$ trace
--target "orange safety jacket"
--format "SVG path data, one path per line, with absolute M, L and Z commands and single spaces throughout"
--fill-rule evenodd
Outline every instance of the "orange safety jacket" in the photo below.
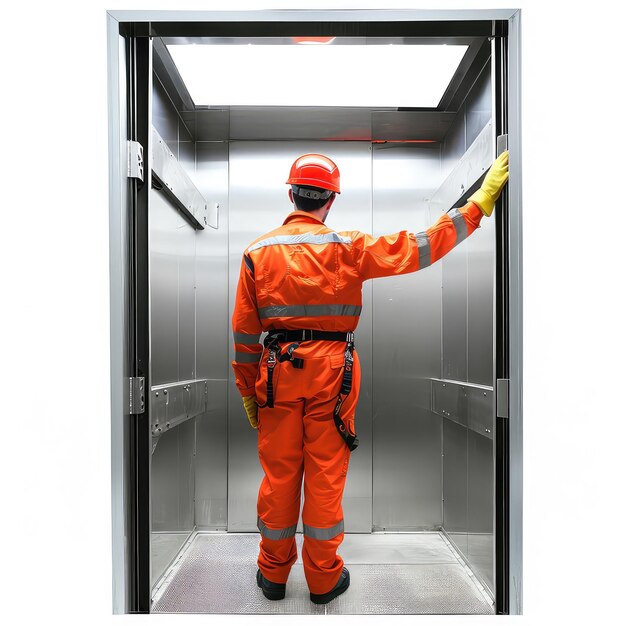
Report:
M 475 203 L 470 202 L 464 206 L 442 215 L 434 225 L 425 231 L 414 234 L 407 231 L 376 237 L 357 231 L 335 232 L 311 214 L 297 210 L 288 215 L 282 226 L 255 240 L 244 252 L 240 272 L 232 321 L 235 349 L 234 371 L 236 385 L 243 396 L 254 395 L 254 388 L 263 347 L 259 340 L 262 332 L 274 329 L 308 329 L 345 332 L 354 331 L 358 323 L 362 305 L 362 283 L 369 279 L 413 272 L 431 265 L 477 229 L 483 214 Z

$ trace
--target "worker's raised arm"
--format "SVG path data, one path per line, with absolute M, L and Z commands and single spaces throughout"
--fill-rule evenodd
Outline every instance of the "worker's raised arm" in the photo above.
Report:
M 235 382 L 242 396 L 254 396 L 254 388 L 263 347 L 259 342 L 262 329 L 257 310 L 254 276 L 254 267 L 248 256 L 244 255 L 241 266 L 235 301 L 232 323 L 235 352 L 235 359 L 232 363 L 235 375 Z
M 465 206 L 452 209 L 440 217 L 436 223 L 425 231 L 414 233 L 403 231 L 390 235 L 375 237 L 361 233 L 351 233 L 353 249 L 357 268 L 362 277 L 366 279 L 409 273 L 429 266 L 444 256 L 476 230 L 483 215 L 490 216 L 496 201 L 508 177 L 508 152 L 504 152 L 492 165 L 478 191 L 471 196 Z

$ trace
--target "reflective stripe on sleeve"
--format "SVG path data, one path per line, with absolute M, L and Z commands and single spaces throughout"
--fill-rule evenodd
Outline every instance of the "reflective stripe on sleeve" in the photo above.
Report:
M 322 234 L 304 233 L 296 235 L 279 235 L 265 239 L 254 244 L 246 250 L 248 253 L 263 247 L 275 245 L 321 244 L 333 243 L 348 244 L 352 243 L 351 238 L 341 236 L 334 232 Z
M 255 345 L 259 343 L 260 333 L 250 334 L 234 332 L 233 334 L 234 338 L 234 342 L 245 345 Z
M 422 269 L 431 265 L 431 258 L 430 241 L 428 236 L 425 232 L 421 232 L 416 234 L 419 256 L 419 269 Z
M 246 266 L 252 275 L 254 275 L 254 266 L 251 259 L 245 254 L 244 254 L 243 258 Z
M 262 352 L 252 353 L 235 352 L 235 360 L 239 363 L 256 363 L 260 361 L 261 356 Z
M 363 307 L 355 305 L 275 305 L 258 309 L 260 319 L 264 319 L 278 317 L 311 317 L 334 316 L 359 316 Z
M 304 535 L 319 540 L 329 540 L 335 537 L 344 531 L 344 521 L 342 520 L 337 524 L 328 528 L 319 528 L 303 524 Z
M 286 528 L 278 529 L 271 529 L 266 526 L 258 516 L 257 521 L 257 526 L 262 536 L 267 538 L 271 540 L 278 540 L 290 538 L 295 536 L 297 524 Z
M 456 245 L 466 239 L 468 235 L 467 223 L 466 223 L 465 219 L 458 209 L 455 208 L 448 212 L 448 214 L 452 220 L 456 231 Z

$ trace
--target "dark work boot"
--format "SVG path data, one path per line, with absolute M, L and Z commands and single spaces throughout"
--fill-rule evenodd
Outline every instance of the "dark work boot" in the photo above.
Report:
M 265 597 L 271 600 L 280 600 L 285 598 L 286 584 L 275 583 L 270 581 L 264 577 L 259 568 L 257 571 L 257 584 L 262 590 Z
M 350 584 L 350 575 L 348 569 L 344 567 L 337 583 L 331 590 L 323 594 L 316 594 L 310 593 L 310 598 L 313 603 L 318 604 L 325 604 L 329 602 L 346 591 Z

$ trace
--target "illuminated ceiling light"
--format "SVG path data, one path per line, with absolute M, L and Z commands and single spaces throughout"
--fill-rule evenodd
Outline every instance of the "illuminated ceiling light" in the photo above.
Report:
M 468 48 L 463 45 L 266 45 L 245 46 L 222 44 L 171 44 L 168 49 L 195 104 L 199 106 L 322 106 L 395 108 L 399 107 L 436 108 Z
M 292 37 L 292 42 L 299 44 L 329 44 L 335 41 L 336 37 Z

